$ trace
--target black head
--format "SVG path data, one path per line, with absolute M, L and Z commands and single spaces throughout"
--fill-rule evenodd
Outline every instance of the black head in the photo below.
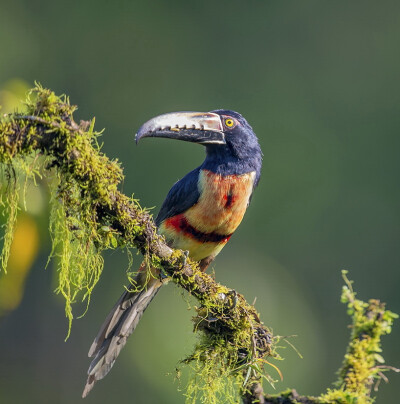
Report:
M 219 109 L 207 113 L 195 112 L 182 112 L 170 113 L 158 116 L 145 123 L 138 131 L 136 135 L 136 142 L 145 137 L 163 137 L 199 143 L 206 146 L 207 158 L 203 164 L 206 168 L 226 173 L 233 172 L 237 174 L 254 170 L 259 174 L 261 166 L 262 153 L 256 136 L 251 127 L 242 115 L 233 111 Z
M 257 136 L 255 134 L 252 128 L 243 116 L 237 112 L 229 110 L 225 110 L 220 109 L 211 112 L 219 115 L 222 124 L 225 137 L 225 145 L 218 145 L 219 149 L 225 148 L 234 156 L 238 157 L 240 159 L 244 159 L 248 158 L 252 155 L 257 154 L 262 155 Z M 211 152 L 218 152 L 214 145 L 208 145 L 207 148 Z

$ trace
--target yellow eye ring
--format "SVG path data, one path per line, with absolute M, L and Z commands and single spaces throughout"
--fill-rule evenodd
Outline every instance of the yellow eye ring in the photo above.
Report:
M 234 126 L 234 120 L 230 118 L 229 118 L 227 119 L 226 119 L 224 123 L 225 123 L 226 126 L 230 128 Z

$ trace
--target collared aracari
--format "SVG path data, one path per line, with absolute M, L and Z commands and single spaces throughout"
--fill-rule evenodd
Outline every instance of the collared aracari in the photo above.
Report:
M 173 185 L 164 202 L 156 219 L 157 231 L 164 236 L 170 247 L 187 251 L 191 259 L 198 261 L 203 272 L 207 268 L 228 241 L 240 223 L 249 204 L 254 189 L 259 182 L 262 162 L 262 154 L 257 138 L 249 124 L 239 113 L 228 110 L 216 110 L 208 113 L 190 112 L 169 113 L 154 118 L 145 123 L 136 133 L 136 142 L 145 137 L 159 137 L 175 139 L 198 143 L 206 147 L 206 158 L 202 164 Z M 90 391 L 96 382 L 107 375 L 129 336 L 135 329 L 144 311 L 156 294 L 163 283 L 154 269 L 148 269 L 143 263 L 134 281 L 134 285 L 124 292 L 105 320 L 89 351 L 89 357 L 94 357 L 88 371 L 88 379 L 83 394 L 84 398 Z

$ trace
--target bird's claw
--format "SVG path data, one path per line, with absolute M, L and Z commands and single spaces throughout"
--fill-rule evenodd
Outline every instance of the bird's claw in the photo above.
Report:
M 160 270 L 159 274 L 159 278 L 160 282 L 163 282 L 167 277 L 168 279 L 168 275 L 162 270 Z
M 231 296 L 232 301 L 232 305 L 231 305 L 230 309 L 234 309 L 237 305 L 238 301 L 238 295 L 236 291 L 232 289 L 226 294 L 229 296 Z
M 187 260 L 189 255 L 189 251 L 187 250 L 185 251 L 183 251 L 183 256 L 184 254 L 183 261 L 183 267 L 185 267 L 187 263 Z

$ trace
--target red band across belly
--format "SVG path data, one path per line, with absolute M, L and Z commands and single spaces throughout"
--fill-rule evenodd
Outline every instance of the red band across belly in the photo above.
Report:
M 167 227 L 171 226 L 172 227 L 179 232 L 182 232 L 200 242 L 206 243 L 207 242 L 220 243 L 228 241 L 233 234 L 225 235 L 221 235 L 214 232 L 204 233 L 191 226 L 183 214 L 181 214 L 170 218 L 165 221 Z

